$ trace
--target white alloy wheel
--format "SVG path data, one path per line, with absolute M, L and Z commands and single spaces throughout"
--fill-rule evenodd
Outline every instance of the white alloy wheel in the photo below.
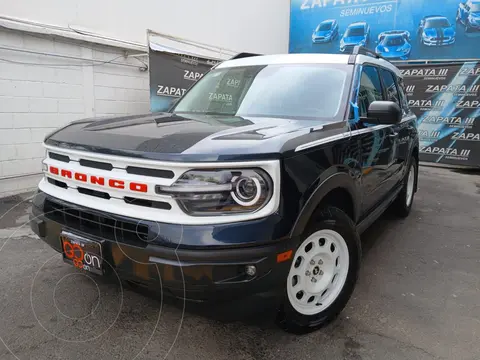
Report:
M 415 166 L 413 163 L 410 168 L 410 169 L 407 182 L 406 197 L 406 204 L 408 208 L 411 204 L 413 199 L 414 190 L 415 176 Z
M 345 284 L 349 268 L 349 253 L 347 245 L 344 239 L 338 232 L 328 229 L 324 229 L 311 234 L 300 246 L 296 252 L 287 279 L 287 293 L 290 304 L 296 311 L 303 315 L 315 315 L 327 309 L 338 297 Z

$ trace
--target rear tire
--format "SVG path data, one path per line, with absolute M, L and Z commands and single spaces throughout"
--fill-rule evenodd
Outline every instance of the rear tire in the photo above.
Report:
M 353 291 L 358 277 L 361 258 L 361 248 L 360 239 L 355 225 L 345 212 L 335 207 L 328 206 L 315 213 L 295 253 L 286 282 L 285 295 L 277 317 L 277 324 L 286 331 L 297 334 L 308 333 L 326 325 L 336 318 L 346 305 Z
M 411 157 L 410 164 L 408 170 L 405 176 L 403 188 L 392 205 L 392 208 L 396 214 L 400 217 L 404 218 L 408 216 L 411 210 L 413 204 L 418 177 L 418 164 L 415 158 Z

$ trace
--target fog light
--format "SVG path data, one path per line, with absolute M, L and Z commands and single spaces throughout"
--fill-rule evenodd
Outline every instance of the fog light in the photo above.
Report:
M 245 266 L 245 271 L 248 276 L 255 276 L 256 274 L 256 267 L 253 265 L 249 265 Z

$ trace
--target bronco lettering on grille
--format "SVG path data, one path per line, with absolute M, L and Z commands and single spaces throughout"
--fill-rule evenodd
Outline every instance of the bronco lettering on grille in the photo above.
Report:
M 115 179 L 110 179 L 106 180 L 104 177 L 85 174 L 63 169 L 57 168 L 59 167 L 49 166 L 49 172 L 55 175 L 70 179 L 74 179 L 78 181 L 95 185 L 98 185 L 114 189 L 128 189 L 132 191 L 137 192 L 146 193 L 148 190 L 148 185 L 143 183 L 133 182 L 127 182 L 123 180 Z

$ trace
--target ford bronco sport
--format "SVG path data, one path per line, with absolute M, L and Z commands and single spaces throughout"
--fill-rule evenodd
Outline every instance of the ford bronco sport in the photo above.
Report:
M 358 276 L 361 259 L 360 234 L 389 207 L 404 218 L 409 214 L 417 187 L 418 155 L 419 148 L 415 115 L 409 109 L 401 73 L 395 66 L 366 49 L 357 47 L 351 55 L 300 54 L 259 56 L 243 54 L 217 65 L 199 81 L 166 113 L 75 121 L 45 138 L 46 157 L 43 162 L 44 174 L 32 206 L 31 227 L 39 237 L 62 255 L 65 261 L 81 269 L 103 275 L 115 273 L 121 278 L 154 288 L 161 286 L 163 293 L 186 301 L 224 303 L 235 299 L 272 297 L 278 305 L 278 322 L 285 330 L 297 333 L 308 332 L 328 323 L 340 313 L 351 296 Z

